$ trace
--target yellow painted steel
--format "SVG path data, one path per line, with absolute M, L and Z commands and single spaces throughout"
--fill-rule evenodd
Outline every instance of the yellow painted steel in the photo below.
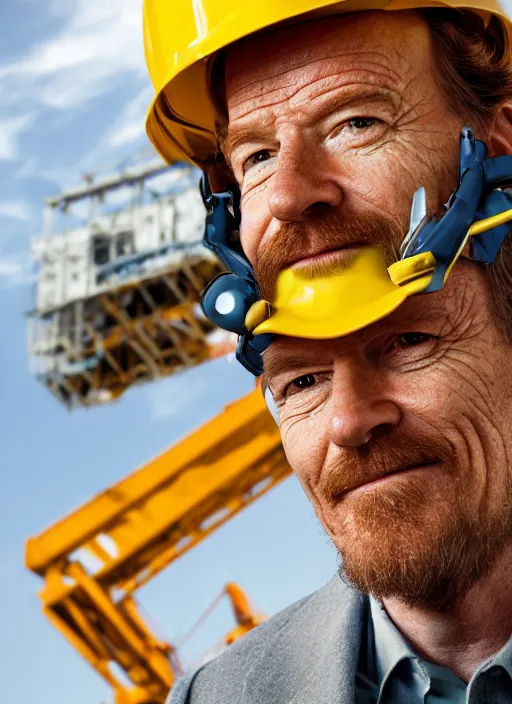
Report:
M 509 19 L 497 0 L 372 0 L 247 0 L 240 2 L 230 0 L 144 0 L 144 37 L 146 61 L 156 94 L 148 113 L 146 126 L 148 135 L 158 152 L 169 162 L 186 159 L 200 165 L 209 162 L 217 149 L 214 109 L 208 86 L 211 60 L 218 52 L 234 42 L 278 23 L 297 23 L 317 17 L 367 10 L 400 10 L 416 8 L 441 7 L 469 10 L 480 15 L 486 23 L 491 15 L 498 16 L 508 36 L 510 29 Z
M 114 689 L 116 704 L 162 704 L 175 677 L 182 672 L 173 646 L 153 636 L 138 611 L 133 595 L 137 589 L 243 509 L 291 474 L 281 446 L 279 431 L 267 410 L 260 390 L 256 389 L 183 440 L 129 476 L 100 494 L 38 536 L 27 540 L 25 565 L 45 579 L 41 595 L 44 612 L 55 626 Z M 229 643 L 260 622 L 251 612 L 243 593 L 235 585 L 226 591 L 233 603 L 237 625 L 227 636 Z M 132 684 L 128 688 L 117 678 L 109 666 L 114 662 L 120 666 Z M 92 558 L 97 564 L 93 570 L 83 568 Z
M 475 236 L 486 232 L 495 227 L 503 225 L 512 220 L 512 210 L 508 210 L 485 219 L 476 222 L 469 228 L 468 232 L 469 236 Z
M 237 624 L 225 637 L 226 644 L 230 645 L 265 620 L 263 615 L 255 613 L 246 595 L 243 591 L 236 583 L 230 582 L 225 586 L 225 592 L 230 598 L 236 618 Z

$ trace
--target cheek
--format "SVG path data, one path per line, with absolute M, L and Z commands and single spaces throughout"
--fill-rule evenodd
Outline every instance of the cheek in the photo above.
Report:
M 475 511 L 488 494 L 492 496 L 501 490 L 503 468 L 509 466 L 510 451 L 507 447 L 506 428 L 503 422 L 508 414 L 500 400 L 501 395 L 497 387 L 497 380 L 492 370 L 472 356 L 448 354 L 434 368 L 430 367 L 424 374 L 414 374 L 397 382 L 398 396 L 403 407 L 440 439 L 455 455 L 455 465 L 451 469 L 467 496 L 467 503 L 474 503 Z
M 343 159 L 342 177 L 346 204 L 351 206 L 351 210 L 357 212 L 370 206 L 393 217 L 403 227 L 408 228 L 412 196 L 421 185 L 426 189 L 428 209 L 434 212 L 445 202 L 455 186 L 458 143 L 456 139 L 449 140 L 436 135 L 439 139 L 434 145 L 427 142 L 418 143 L 417 138 L 399 133 L 387 144 L 368 153 L 354 154 Z
M 256 262 L 258 249 L 265 233 L 271 221 L 271 216 L 268 208 L 267 201 L 268 195 L 264 188 L 253 191 L 242 198 L 241 207 L 242 215 L 240 231 L 240 238 L 243 250 L 245 254 L 253 266 Z
M 329 443 L 327 436 L 323 430 L 320 420 L 317 416 L 299 420 L 289 419 L 284 421 L 281 426 L 281 435 L 284 450 L 289 463 L 309 498 L 314 504 L 313 487 L 321 473 L 327 452 Z

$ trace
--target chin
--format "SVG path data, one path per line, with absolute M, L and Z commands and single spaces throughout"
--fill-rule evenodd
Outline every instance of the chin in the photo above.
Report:
M 396 599 L 410 606 L 418 606 L 442 613 L 453 609 L 458 600 L 468 592 L 474 584 L 491 571 L 509 538 L 505 523 L 492 521 L 482 522 L 479 517 L 451 504 L 446 500 L 429 504 L 429 510 L 415 512 L 410 505 L 408 513 L 404 506 L 400 519 L 390 508 L 392 504 L 385 501 L 373 505 L 372 512 L 368 501 L 355 507 L 347 514 L 333 538 L 342 562 L 340 570 L 343 579 L 361 592 L 373 594 L 377 598 Z

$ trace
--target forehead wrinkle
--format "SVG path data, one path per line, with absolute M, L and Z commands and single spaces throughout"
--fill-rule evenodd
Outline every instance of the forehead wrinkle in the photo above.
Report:
M 369 12 L 319 19 L 292 27 L 280 28 L 238 42 L 229 49 L 226 61 L 226 83 L 233 97 L 239 103 L 239 91 L 249 93 L 256 84 L 260 85 L 276 79 L 281 75 L 295 71 L 303 72 L 304 68 L 319 62 L 352 57 L 361 59 L 361 55 L 368 56 L 377 63 L 386 65 L 389 72 L 392 65 L 400 69 L 402 63 L 418 66 L 419 54 L 424 54 L 430 47 L 430 38 L 426 22 L 412 11 L 404 11 L 396 13 Z M 392 80 L 398 78 L 397 74 L 390 76 Z
M 256 105 L 251 105 L 236 117 L 235 121 L 228 124 L 226 139 L 223 140 L 222 148 L 228 159 L 237 146 L 262 139 L 271 129 L 275 121 L 279 119 L 279 114 L 269 114 L 261 111 L 276 107 L 283 103 L 278 113 L 283 113 L 287 117 L 290 107 L 295 109 L 303 107 L 310 108 L 309 112 L 321 112 L 320 116 L 316 115 L 317 119 L 321 119 L 331 114 L 337 110 L 348 108 L 355 104 L 379 100 L 387 102 L 396 114 L 404 98 L 394 88 L 381 86 L 373 83 L 354 81 L 340 85 L 332 85 L 332 78 L 342 78 L 340 73 L 332 73 L 304 86 L 298 86 L 285 100 L 280 96 L 275 100 L 270 100 L 270 96 L 275 93 L 277 89 L 270 90 L 261 96 L 261 101 L 266 97 L 267 102 Z M 315 84 L 326 81 L 331 81 L 328 86 L 321 90 L 316 89 L 315 94 L 310 95 Z M 244 122 L 245 118 L 252 117 L 251 122 Z M 326 98 L 330 94 L 335 94 L 330 98 Z M 318 102 L 322 103 L 319 110 Z
M 393 114 L 397 113 L 404 98 L 391 89 L 380 89 L 375 86 L 370 86 L 366 83 L 354 83 L 345 87 L 355 89 L 340 95 L 340 86 L 328 86 L 324 91 L 313 96 L 307 94 L 301 95 L 311 87 L 309 86 L 301 88 L 287 100 L 279 112 L 283 112 L 286 119 L 288 112 L 288 106 L 298 109 L 307 118 L 307 112 L 313 112 L 313 116 L 318 120 L 322 120 L 340 110 L 379 101 L 387 103 L 392 109 Z M 260 141 L 266 137 L 275 137 L 271 132 L 273 126 L 280 119 L 279 115 L 260 114 L 260 111 L 275 107 L 278 102 L 270 102 L 262 105 L 257 108 L 248 110 L 237 118 L 240 123 L 228 125 L 227 136 L 222 145 L 223 150 L 228 159 L 239 145 Z M 249 122 L 242 122 L 248 115 L 254 118 Z M 364 85 L 368 90 L 358 91 L 354 90 Z
M 313 60 L 306 60 L 292 68 L 287 67 L 268 76 L 256 77 L 252 80 L 245 80 L 242 85 L 238 88 L 228 90 L 229 94 L 228 101 L 234 110 L 248 100 L 253 100 L 259 97 L 258 88 L 286 75 L 287 79 L 271 88 L 270 92 L 294 87 L 295 83 L 291 81 L 289 74 L 299 73 L 300 77 L 304 78 L 304 88 L 319 79 L 337 75 L 347 74 L 351 71 L 360 72 L 379 77 L 388 81 L 390 86 L 396 85 L 400 78 L 400 74 L 391 67 L 389 54 L 374 52 L 359 51 L 355 52 L 330 54 Z M 344 66 L 343 70 L 331 66 L 331 60 L 354 58 L 354 65 Z M 254 92 L 244 96 L 239 100 L 235 97 L 241 92 L 245 92 L 254 87 Z M 311 69 L 315 67 L 317 75 L 310 75 L 309 71 L 306 76 L 305 68 Z M 325 68 L 329 71 L 324 74 L 321 69 L 324 63 L 330 64 Z M 366 56 L 368 60 L 360 62 L 361 56 Z M 379 62 L 375 57 L 382 57 L 383 61 Z M 393 59 L 400 58 L 398 53 Z M 275 66 L 275 62 L 269 63 L 269 65 Z
M 393 90 L 355 81 L 342 87 L 338 86 L 329 86 L 324 90 L 312 96 L 307 91 L 309 86 L 302 88 L 293 95 L 288 102 L 292 106 L 300 106 L 303 102 L 308 107 L 316 102 L 316 109 L 320 108 L 321 117 L 331 114 L 338 110 L 342 110 L 357 105 L 380 101 L 390 103 L 395 111 L 402 99 L 400 95 Z
M 301 103 L 307 103 L 307 107 L 320 104 L 321 116 L 328 113 L 330 108 L 342 109 L 356 104 L 380 100 L 388 102 L 395 108 L 404 98 L 392 88 L 386 88 L 364 82 L 354 81 L 342 86 L 329 84 L 323 89 L 316 89 L 315 94 L 311 94 L 312 85 L 303 86 L 296 89 L 285 101 L 275 100 L 264 103 L 256 107 L 251 107 L 237 117 L 235 121 L 228 126 L 228 134 L 230 126 L 234 138 L 238 131 L 245 132 L 251 129 L 250 123 L 244 119 L 250 116 L 255 118 L 253 121 L 256 128 L 265 122 L 270 123 L 280 115 L 269 116 L 255 115 L 258 111 L 277 107 L 282 102 L 287 103 L 282 106 L 280 111 L 287 115 L 289 107 L 301 107 Z M 327 79 L 317 79 L 317 83 Z

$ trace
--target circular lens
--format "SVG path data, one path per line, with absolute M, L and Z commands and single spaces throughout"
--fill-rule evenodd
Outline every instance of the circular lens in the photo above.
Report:
M 231 291 L 225 291 L 216 298 L 215 304 L 215 310 L 222 315 L 227 315 L 233 312 L 236 306 L 236 301 L 234 296 Z
M 207 318 L 216 325 L 223 329 L 242 335 L 247 332 L 245 325 L 245 317 L 250 307 L 258 297 L 257 291 L 246 281 L 237 275 L 231 274 L 222 274 L 209 284 L 203 293 L 201 306 Z

